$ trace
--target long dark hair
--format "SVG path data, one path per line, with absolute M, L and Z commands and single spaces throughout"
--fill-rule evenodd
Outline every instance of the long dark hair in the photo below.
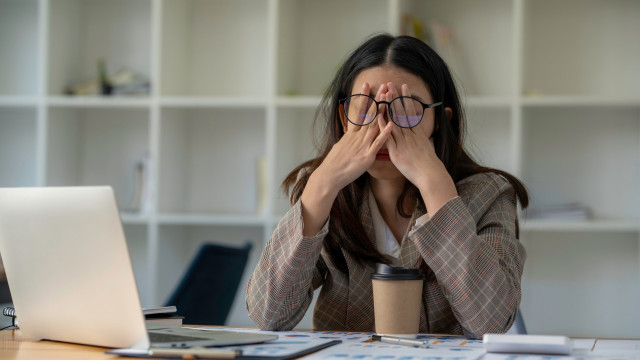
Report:
M 502 175 L 512 184 L 523 209 L 528 206 L 529 200 L 527 191 L 523 184 L 512 175 L 503 171 L 482 166 L 475 162 L 463 148 L 463 140 L 466 122 L 458 93 L 448 67 L 439 55 L 425 43 L 415 38 L 407 36 L 394 37 L 388 34 L 382 34 L 370 38 L 351 53 L 338 71 L 325 93 L 315 115 L 314 123 L 322 122 L 324 131 L 319 146 L 319 156 L 296 167 L 285 179 L 282 184 L 283 191 L 290 194 L 290 203 L 295 203 L 300 197 L 312 172 L 322 163 L 334 144 L 338 142 L 344 133 L 338 110 L 338 100 L 351 94 L 354 80 L 362 70 L 377 66 L 390 65 L 401 68 L 421 78 L 427 87 L 435 101 L 443 101 L 444 106 L 435 107 L 434 143 L 437 155 L 441 160 L 455 183 L 469 176 L 480 173 L 493 172 Z M 377 250 L 368 238 L 359 218 L 359 209 L 369 174 L 364 172 L 358 179 L 341 190 L 336 199 L 330 212 L 329 234 L 324 241 L 324 246 L 334 264 L 343 272 L 349 271 L 341 250 L 346 250 L 359 263 L 389 262 L 387 258 Z M 418 206 L 425 206 L 416 187 L 407 181 L 397 201 L 397 209 L 402 216 L 409 217 L 404 208 L 404 201 L 407 196 L 418 199 Z M 445 112 L 444 107 L 449 107 L 452 113 L 449 119 Z M 516 222 L 516 236 L 519 236 Z

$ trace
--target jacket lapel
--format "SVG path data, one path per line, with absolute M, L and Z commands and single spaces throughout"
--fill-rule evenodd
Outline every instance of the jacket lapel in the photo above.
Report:
M 417 206 L 416 207 L 413 213 L 410 221 L 410 225 L 402 240 L 400 253 L 398 261 L 399 262 L 398 266 L 406 267 L 411 268 L 419 268 L 422 260 L 414 242 L 407 239 L 407 234 L 412 230 L 415 225 L 415 220 L 426 214 L 426 211 Z

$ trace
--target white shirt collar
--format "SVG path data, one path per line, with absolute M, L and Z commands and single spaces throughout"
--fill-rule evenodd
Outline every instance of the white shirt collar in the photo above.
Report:
M 376 240 L 376 248 L 383 254 L 390 256 L 394 259 L 393 263 L 396 263 L 399 256 L 401 248 L 400 247 L 397 240 L 381 215 L 379 210 L 373 193 L 371 187 L 369 187 L 369 193 L 368 202 L 373 222 Z

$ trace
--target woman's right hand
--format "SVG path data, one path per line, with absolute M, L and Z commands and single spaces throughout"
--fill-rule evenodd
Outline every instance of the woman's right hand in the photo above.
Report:
M 332 148 L 327 156 L 315 172 L 333 186 L 336 193 L 359 177 L 373 165 L 376 155 L 385 143 L 391 132 L 393 124 L 389 122 L 381 131 L 376 119 L 369 124 L 362 126 L 351 123 L 345 119 L 346 126 L 344 135 Z M 373 102 L 369 105 L 364 101 L 360 104 L 352 103 L 350 107 L 350 119 L 357 119 L 356 114 L 366 114 L 373 117 L 383 116 L 376 114 L 376 106 Z M 386 84 L 380 87 L 375 97 L 376 100 L 381 100 L 388 90 Z M 365 82 L 362 86 L 360 94 L 370 94 L 370 85 Z M 340 114 L 344 116 L 344 110 L 340 104 Z
M 304 224 L 303 233 L 305 237 L 313 236 L 318 233 L 328 218 L 332 206 L 339 191 L 359 177 L 373 165 L 377 154 L 390 136 L 393 124 L 390 120 L 381 131 L 377 119 L 367 125 L 361 126 L 353 124 L 343 118 L 343 125 L 346 121 L 345 132 L 341 139 L 334 145 L 322 163 L 311 175 L 301 196 L 302 212 Z M 376 114 L 376 108 L 375 103 L 370 104 L 368 109 L 365 101 L 358 110 L 361 113 L 366 113 L 376 117 L 383 115 Z M 379 100 L 388 90 L 386 85 L 382 85 L 378 90 L 375 99 Z M 360 90 L 362 94 L 368 95 L 370 91 L 370 85 L 365 82 Z M 341 104 L 340 112 L 344 114 Z M 354 103 L 349 108 L 354 109 Z

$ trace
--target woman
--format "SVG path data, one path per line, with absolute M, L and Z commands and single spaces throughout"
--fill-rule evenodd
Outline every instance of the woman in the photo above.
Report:
M 515 319 L 521 296 L 521 278 L 526 252 L 518 240 L 517 197 L 524 209 L 528 204 L 528 195 L 523 185 L 511 174 L 477 165 L 462 147 L 465 122 L 458 94 L 447 66 L 431 48 L 416 38 L 379 35 L 366 41 L 352 53 L 340 69 L 324 96 L 316 120 L 326 121 L 326 131 L 319 157 L 297 166 L 282 183 L 285 191 L 291 190 L 292 207 L 280 222 L 266 246 L 247 287 L 247 308 L 249 316 L 263 329 L 289 330 L 303 318 L 317 288 L 322 287 L 314 312 L 314 329 L 374 332 L 373 300 L 370 275 L 376 262 L 420 269 L 425 274 L 419 332 L 463 334 L 470 337 L 480 337 L 485 333 L 506 332 Z

